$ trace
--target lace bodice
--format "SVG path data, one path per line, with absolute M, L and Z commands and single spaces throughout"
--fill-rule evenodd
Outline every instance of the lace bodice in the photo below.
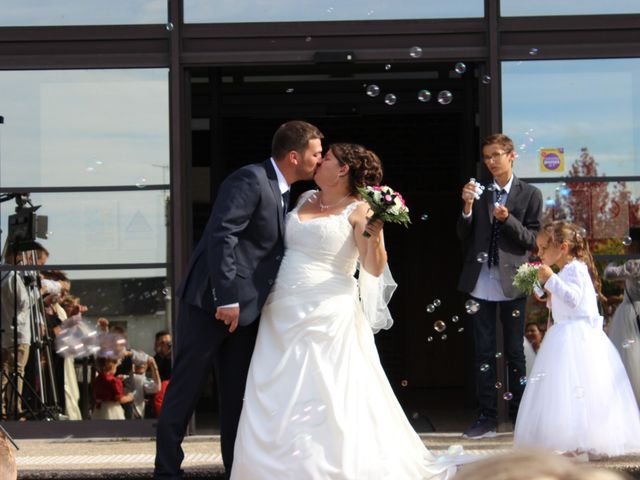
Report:
M 287 216 L 285 239 L 286 257 L 295 253 L 302 255 L 298 261 L 313 263 L 319 266 L 324 265 L 331 271 L 352 275 L 355 271 L 358 252 L 353 234 L 353 229 L 348 218 L 359 202 L 355 201 L 348 205 L 338 214 L 303 220 L 298 216 L 298 210 L 316 191 L 312 190 L 302 194 L 297 205 Z
M 596 292 L 590 277 L 587 266 L 581 261 L 573 260 L 562 268 L 560 272 L 551 276 L 544 286 L 552 295 L 551 304 L 554 322 L 586 321 L 593 326 L 602 325 L 602 318 L 599 314 L 598 309 Z

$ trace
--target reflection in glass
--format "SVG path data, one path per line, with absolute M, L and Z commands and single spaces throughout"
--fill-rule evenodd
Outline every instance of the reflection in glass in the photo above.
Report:
M 568 1 L 560 2 L 553 0 L 533 0 L 524 2 L 521 0 L 501 0 L 501 14 L 504 16 L 533 16 L 556 15 L 584 15 L 607 14 L 625 14 L 640 13 L 640 5 L 637 0 L 606 0 L 608 1 L 594 0 Z
M 144 270 L 42 272 L 43 325 L 47 328 L 39 329 L 39 339 L 43 346 L 38 365 L 43 365 L 39 378 L 30 369 L 26 373 L 22 400 L 23 410 L 20 417 L 26 420 L 60 419 L 77 420 L 93 418 L 108 419 L 120 419 L 153 418 L 155 413 L 153 399 L 161 384 L 159 365 L 170 375 L 171 336 L 169 332 L 171 321 L 171 303 L 165 269 L 161 269 L 151 276 Z M 108 395 L 111 387 L 97 388 L 97 370 L 106 370 L 105 356 L 118 361 L 108 365 L 119 375 L 124 375 L 120 385 L 127 401 L 125 406 Z M 38 387 L 40 378 L 44 379 L 44 394 L 41 398 Z M 15 409 L 8 414 L 13 417 Z M 7 288 L 4 281 L 1 288 Z
M 39 240 L 50 253 L 49 262 L 56 264 L 102 264 L 125 263 L 167 263 L 167 229 L 168 221 L 166 216 L 169 192 L 165 190 L 141 190 L 121 192 L 53 193 L 34 193 L 30 195 L 33 205 L 41 205 L 36 214 L 48 216 L 49 239 Z M 8 231 L 8 217 L 15 212 L 16 202 L 5 202 L 0 205 L 0 227 L 6 235 Z M 157 272 L 142 270 L 141 275 L 157 275 Z M 104 273 L 118 275 L 122 272 L 114 271 Z M 128 175 L 126 171 L 121 173 L 121 177 Z M 79 270 L 78 275 L 84 275 Z
M 604 176 L 601 181 L 587 182 L 571 182 L 571 176 L 558 183 L 532 183 L 542 191 L 544 200 L 543 215 L 543 222 L 555 220 L 566 220 L 578 225 L 580 233 L 588 239 L 593 253 L 597 255 L 620 255 L 639 253 L 636 240 L 640 233 L 640 182 L 607 182 Z M 576 168 L 582 168 L 594 161 L 586 151 L 577 163 Z
M 0 26 L 51 26 L 74 25 L 106 25 L 129 24 L 155 24 L 166 23 L 167 15 L 167 0 L 139 0 L 135 1 L 121 0 L 85 0 L 81 1 L 71 0 L 22 0 L 18 2 L 11 0 L 0 0 Z
M 640 100 L 640 59 L 604 59 L 600 60 L 580 60 L 503 62 L 503 129 L 514 141 L 518 156 L 514 167 L 520 177 L 556 177 L 568 175 L 593 176 L 636 175 L 640 173 L 640 111 L 638 107 Z M 579 162 L 585 151 L 595 160 L 574 170 L 575 162 Z
M 0 126 L 0 187 L 49 186 L 74 186 L 135 185 L 143 177 L 146 184 L 167 184 L 169 180 L 169 145 L 168 78 L 166 69 L 143 69 L 137 70 L 15 71 L 0 71 L 0 113 L 6 120 Z
M 230 2 L 213 2 L 206 0 L 184 0 L 185 22 L 192 23 L 212 23 L 322 21 L 371 20 L 448 18 L 482 17 L 485 13 L 482 0 L 457 0 L 453 2 L 442 2 L 438 0 L 406 0 L 402 2 L 389 2 L 385 0 L 354 0 L 347 2 L 339 2 L 331 0 L 300 0 L 296 1 L 288 0 L 273 1 L 267 0 L 249 0 Z

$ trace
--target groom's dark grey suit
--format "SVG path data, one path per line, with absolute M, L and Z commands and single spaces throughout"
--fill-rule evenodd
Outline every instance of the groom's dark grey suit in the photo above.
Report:
M 155 475 L 158 479 L 181 478 L 180 465 L 184 456 L 180 445 L 202 388 L 206 381 L 212 365 L 216 367 L 220 404 L 221 439 L 223 459 L 228 476 L 231 469 L 236 432 L 241 410 L 247 373 L 255 341 L 260 312 L 274 282 L 284 253 L 284 224 L 282 195 L 271 159 L 262 163 L 246 166 L 236 171 L 223 182 L 204 233 L 193 253 L 188 268 L 177 293 L 181 300 L 176 339 L 176 353 L 172 376 L 164 399 L 158 424 Z M 215 317 L 216 307 L 239 303 L 240 312 L 239 327 L 235 332 L 229 333 L 226 325 Z

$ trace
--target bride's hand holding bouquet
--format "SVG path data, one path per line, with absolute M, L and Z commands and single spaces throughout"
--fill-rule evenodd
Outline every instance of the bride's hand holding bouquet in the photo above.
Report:
M 363 232 L 363 236 L 368 238 L 372 236 L 369 230 L 382 229 L 382 222 L 398 223 L 406 227 L 411 223 L 409 215 L 409 210 L 401 194 L 386 186 L 368 186 L 357 188 L 363 200 L 367 202 L 372 213 L 368 221 L 367 229 Z

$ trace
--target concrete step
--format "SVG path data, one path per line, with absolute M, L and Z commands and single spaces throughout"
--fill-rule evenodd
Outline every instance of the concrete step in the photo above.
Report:
M 155 443 L 154 438 L 136 439 L 91 439 L 79 441 L 72 438 L 53 440 L 18 440 L 19 449 L 16 455 L 20 480 L 46 480 L 50 479 L 79 480 L 99 479 L 103 480 L 152 479 Z M 198 436 L 186 438 L 183 444 L 185 478 L 195 480 L 205 479 L 212 480 L 223 479 L 223 469 L 220 453 L 219 436 Z M 493 439 L 472 440 L 462 439 L 459 433 L 435 433 L 421 435 L 426 446 L 436 455 L 446 452 L 447 448 L 453 444 L 461 444 L 467 453 L 474 455 L 492 455 L 508 452 L 512 447 L 512 434 L 499 434 Z M 640 455 L 595 461 L 591 463 L 599 467 L 625 472 L 635 478 L 640 479 Z

